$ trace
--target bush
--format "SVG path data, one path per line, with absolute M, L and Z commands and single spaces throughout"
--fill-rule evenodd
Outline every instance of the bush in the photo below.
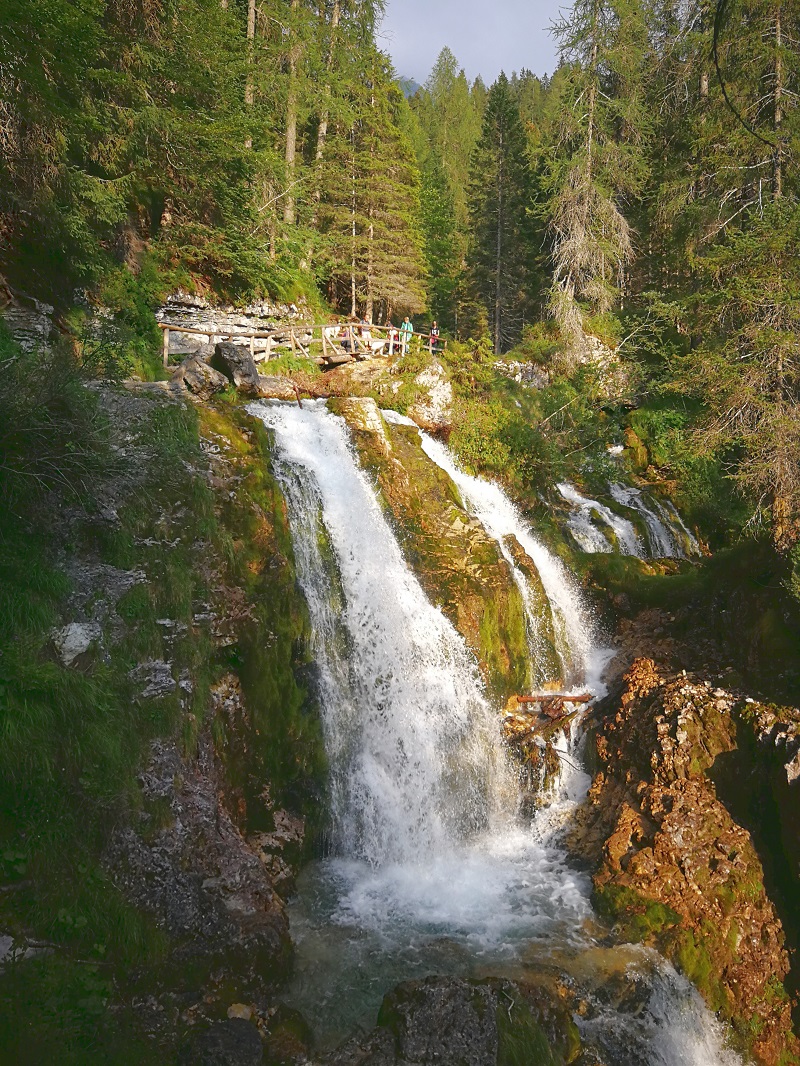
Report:
M 94 396 L 86 387 L 83 378 L 88 367 L 83 370 L 66 344 L 57 344 L 52 350 L 22 351 L 4 325 L 0 323 L 0 499 L 7 506 L 13 506 L 32 493 L 57 486 L 68 492 L 85 495 L 98 470 L 108 464 L 110 454 L 106 445 L 106 427 Z

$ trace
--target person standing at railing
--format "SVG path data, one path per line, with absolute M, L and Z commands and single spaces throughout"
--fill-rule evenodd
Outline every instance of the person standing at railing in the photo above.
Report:
M 410 320 L 409 316 L 406 316 L 400 328 L 400 335 L 402 351 L 401 355 L 405 356 L 408 352 L 410 344 L 414 331 L 413 325 Z
M 430 328 L 429 339 L 429 350 L 431 354 L 438 352 L 439 348 L 439 343 L 440 331 L 436 320 L 434 320 Z
M 388 318 L 384 328 L 386 328 L 389 348 L 389 357 L 393 355 L 398 342 L 398 331 L 394 326 L 390 318 Z

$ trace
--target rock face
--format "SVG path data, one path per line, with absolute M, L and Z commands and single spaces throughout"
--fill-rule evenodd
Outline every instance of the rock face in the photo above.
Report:
M 398 986 L 385 997 L 378 1019 L 378 1027 L 365 1038 L 357 1037 L 320 1061 L 326 1066 L 496 1066 L 515 1063 L 530 1065 L 557 1066 L 582 1061 L 579 1036 L 567 1010 L 554 1004 L 535 990 L 523 988 L 509 981 L 491 980 L 481 982 L 442 977 L 430 977 L 420 981 L 408 981 Z
M 275 892 L 265 866 L 241 836 L 222 801 L 222 784 L 209 737 L 204 737 L 197 760 L 190 765 L 181 758 L 174 742 L 156 741 L 149 764 L 140 776 L 146 821 L 138 832 L 131 826 L 116 831 L 106 852 L 106 867 L 130 900 L 154 916 L 159 925 L 176 941 L 179 957 L 211 959 L 234 968 L 240 974 L 255 972 L 262 977 L 280 970 L 288 961 L 291 949 L 285 907 Z
M 764 888 L 764 872 L 749 832 L 736 822 L 718 796 L 712 778 L 720 772 L 737 747 L 736 699 L 728 693 L 685 675 L 664 679 L 650 659 L 639 659 L 624 677 L 624 690 L 596 736 L 600 768 L 572 835 L 571 846 L 594 866 L 595 899 L 601 913 L 616 921 L 630 939 L 654 942 L 696 984 L 710 1006 L 731 1021 L 741 1046 L 761 1063 L 774 1065 L 796 1050 L 789 1003 L 782 983 L 789 969 L 782 926 Z
M 434 363 L 417 374 L 414 380 L 421 394 L 419 399 L 408 407 L 408 415 L 423 429 L 432 433 L 448 433 L 452 424 L 452 406 L 453 396 L 452 387 L 441 364 Z
M 259 375 L 256 390 L 260 397 L 270 399 L 297 400 L 297 391 L 289 378 L 273 375 L 269 376 Z
M 331 409 L 345 417 L 351 429 L 362 464 L 375 476 L 380 496 L 391 516 L 408 560 L 432 601 L 439 605 L 476 654 L 491 692 L 504 701 L 511 693 L 525 691 L 529 682 L 529 649 L 523 601 L 509 566 L 481 524 L 466 511 L 454 483 L 423 453 L 416 428 L 385 424 L 373 399 L 330 400 Z M 551 676 L 557 677 L 561 667 L 553 647 Z M 542 588 L 540 598 L 543 614 L 549 613 L 549 604 Z M 531 562 L 532 581 L 539 579 Z

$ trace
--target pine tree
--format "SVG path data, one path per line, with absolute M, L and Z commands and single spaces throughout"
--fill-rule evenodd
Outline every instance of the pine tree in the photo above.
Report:
M 360 311 L 369 319 L 380 306 L 384 315 L 397 307 L 414 314 L 425 307 L 423 252 L 420 222 L 419 176 L 416 159 L 403 130 L 403 109 L 408 106 L 383 55 L 374 50 L 359 82 L 351 85 L 351 119 L 348 125 L 340 124 L 326 164 L 320 215 L 320 226 L 328 242 L 328 283 L 331 298 L 354 314 Z
M 569 17 L 557 26 L 563 61 L 569 64 L 569 83 L 562 99 L 561 129 L 551 157 L 550 176 L 554 276 L 551 297 L 551 311 L 577 354 L 583 346 L 585 316 L 609 311 L 618 296 L 627 269 L 634 255 L 634 237 L 623 208 L 642 190 L 647 174 L 645 146 L 651 129 L 644 91 L 644 73 L 648 48 L 646 24 L 638 0 L 577 0 Z
M 705 341 L 687 356 L 678 386 L 701 397 L 706 412 L 697 438 L 709 452 L 725 454 L 733 465 L 734 477 L 755 506 L 756 513 L 770 512 L 773 539 L 780 552 L 790 549 L 800 534 L 800 299 L 800 261 L 796 255 L 800 235 L 800 203 L 781 197 L 752 219 L 745 230 L 706 254 L 702 263 L 703 287 L 698 297 L 696 328 L 701 329 Z
M 484 113 L 482 134 L 471 160 L 472 177 L 469 193 L 471 236 L 468 263 L 472 292 L 486 310 L 496 353 L 507 350 L 521 335 L 530 301 L 532 246 L 532 227 L 528 212 L 531 190 L 526 135 L 520 119 L 519 110 L 506 77 L 502 73 L 489 92 Z
M 431 314 L 445 330 L 454 331 L 456 326 L 456 304 L 458 283 L 462 267 L 462 262 L 457 239 L 455 207 L 443 165 L 438 156 L 431 150 L 422 172 L 421 202 L 425 257 L 429 284 L 429 302 Z

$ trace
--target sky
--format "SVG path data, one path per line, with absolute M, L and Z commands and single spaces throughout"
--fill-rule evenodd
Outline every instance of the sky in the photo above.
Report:
M 553 72 L 556 64 L 556 44 L 549 31 L 550 24 L 568 4 L 567 0 L 387 0 L 386 15 L 380 32 L 379 43 L 392 57 L 398 75 L 424 83 L 442 47 L 449 46 L 471 81 L 479 74 L 490 85 L 502 69 L 508 74 L 526 67 L 538 75 Z

